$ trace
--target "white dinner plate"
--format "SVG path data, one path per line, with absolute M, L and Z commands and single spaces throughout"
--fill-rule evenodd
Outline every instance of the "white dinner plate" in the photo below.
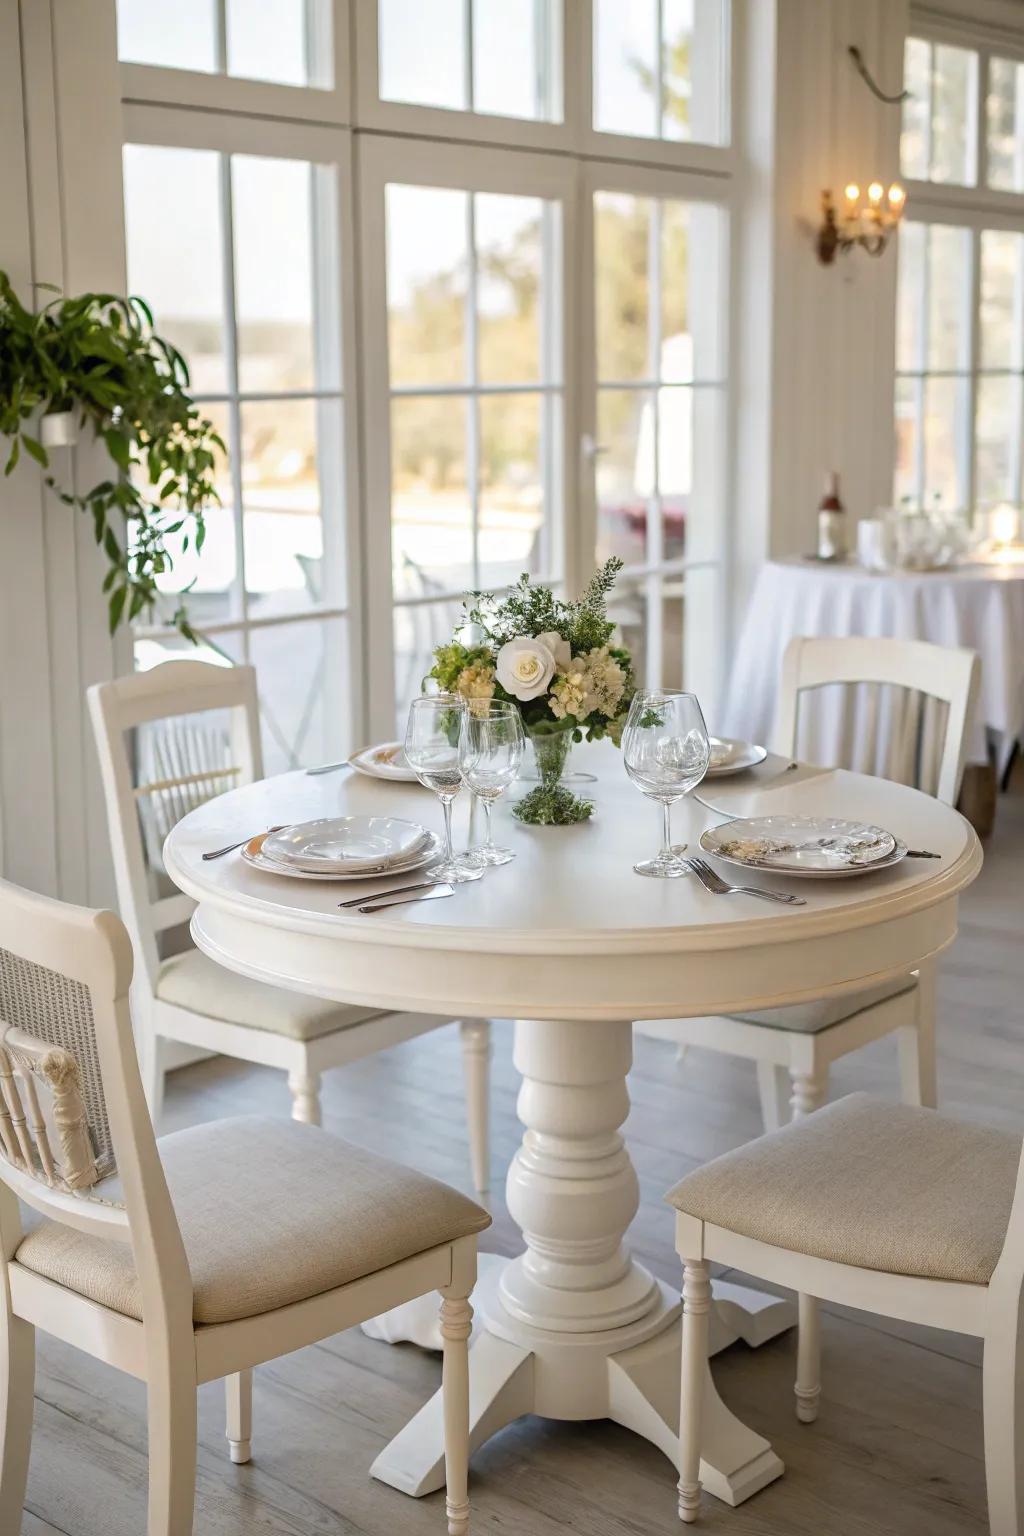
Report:
M 306 869 L 271 858 L 262 850 L 267 834 L 259 834 L 240 850 L 242 859 L 252 867 L 266 873 L 293 878 L 317 881 L 347 882 L 382 878 L 383 874 L 392 875 L 418 871 L 436 860 L 440 851 L 440 838 L 428 833 L 425 845 L 413 855 L 389 865 L 386 871 L 374 870 L 318 872 Z
M 419 783 L 405 756 L 403 742 L 388 742 L 366 747 L 355 753 L 348 760 L 351 766 L 357 771 L 373 778 L 411 783 Z
M 710 736 L 711 760 L 705 778 L 712 778 L 729 776 L 758 765 L 767 758 L 767 750 L 762 746 L 737 739 Z
M 789 876 L 817 878 L 844 878 L 888 868 L 906 856 L 907 846 L 884 829 L 873 825 L 839 818 L 781 815 L 735 819 L 703 832 L 699 841 L 703 850 L 724 861 L 748 869 L 769 870 Z
M 290 826 L 268 835 L 263 850 L 268 858 L 313 872 L 355 872 L 388 867 L 413 855 L 423 847 L 429 834 L 419 824 L 398 818 L 383 816 L 350 815 L 334 818 L 322 818 Z

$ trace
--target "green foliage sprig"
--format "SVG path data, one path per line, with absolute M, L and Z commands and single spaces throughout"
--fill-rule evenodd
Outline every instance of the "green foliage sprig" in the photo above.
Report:
M 557 785 L 539 785 L 525 796 L 513 809 L 513 816 L 529 825 L 550 826 L 574 825 L 589 820 L 594 810 L 594 801 L 576 796 L 564 786 Z
M 608 642 L 616 627 L 606 616 L 607 597 L 624 562 L 614 555 L 595 573 L 579 598 L 570 602 L 557 598 L 550 588 L 532 586 L 526 572 L 500 602 L 494 595 L 474 592 L 466 600 L 466 623 L 478 626 L 497 648 L 520 635 L 538 635 L 552 630 L 569 642 L 573 655 L 583 654 Z
M 24 451 L 45 471 L 45 481 L 63 503 L 89 514 L 109 566 L 105 579 L 110 630 L 152 608 L 158 596 L 157 578 L 172 570 L 174 554 L 204 547 L 206 507 L 219 502 L 214 476 L 217 452 L 226 453 L 224 442 L 189 397 L 189 368 L 179 351 L 154 332 L 152 314 L 142 299 L 90 293 L 71 298 L 56 297 L 36 313 L 21 304 L 6 273 L 0 271 L 0 435 L 11 441 L 4 474 L 11 474 Z M 113 474 L 81 493 L 57 485 L 45 446 L 30 428 L 37 415 L 72 411 L 80 429 L 89 427 L 110 458 Z M 184 637 L 196 640 L 181 603 L 172 620 Z

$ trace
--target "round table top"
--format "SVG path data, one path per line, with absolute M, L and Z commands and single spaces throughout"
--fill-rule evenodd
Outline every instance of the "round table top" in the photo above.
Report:
M 192 921 L 197 944 L 215 959 L 245 974 L 345 1001 L 433 1011 L 533 1017 L 661 1017 L 777 1001 L 794 1001 L 893 973 L 951 942 L 956 926 L 956 896 L 981 868 L 978 838 L 960 814 L 914 790 L 867 776 L 802 767 L 788 774 L 777 756 L 741 777 L 706 781 L 697 792 L 727 815 L 790 812 L 860 818 L 887 827 L 909 843 L 941 854 L 940 860 L 907 860 L 886 872 L 840 881 L 789 880 L 758 874 L 756 883 L 775 884 L 807 898 L 805 907 L 781 907 L 749 898 L 711 896 L 694 878 L 661 882 L 635 876 L 631 864 L 655 851 L 660 837 L 660 810 L 629 783 L 616 748 L 606 743 L 577 749 L 572 763 L 598 774 L 588 791 L 598 807 L 591 823 L 565 828 L 525 828 L 511 816 L 511 802 L 500 802 L 494 814 L 496 840 L 513 847 L 518 857 L 442 900 L 402 905 L 375 915 L 339 910 L 337 902 L 365 890 L 369 894 L 412 879 L 353 883 L 307 882 L 255 871 L 236 853 L 204 863 L 202 853 L 275 824 L 353 813 L 392 814 L 439 826 L 440 803 L 421 786 L 379 781 L 346 770 L 319 776 L 293 772 L 228 792 L 189 814 L 172 831 L 163 850 L 167 872 L 200 905 Z M 695 851 L 700 832 L 723 818 L 691 798 L 673 808 L 673 836 Z M 467 838 L 467 796 L 460 796 L 455 815 L 456 847 Z

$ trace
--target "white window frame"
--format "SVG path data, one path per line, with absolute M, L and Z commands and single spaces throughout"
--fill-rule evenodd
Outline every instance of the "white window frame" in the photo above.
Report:
M 702 634 L 714 636 L 704 658 L 695 658 L 699 669 L 686 679 L 704 698 L 716 699 L 722 683 L 719 670 L 726 648 L 724 581 L 730 526 L 726 452 L 730 422 L 729 381 L 730 351 L 728 302 L 732 264 L 730 253 L 733 194 L 731 181 L 688 171 L 626 167 L 615 161 L 586 163 L 582 180 L 585 211 L 581 223 L 583 246 L 580 265 L 585 296 L 582 308 L 580 408 L 581 427 L 580 540 L 583 549 L 596 550 L 598 531 L 597 465 L 599 387 L 621 387 L 658 392 L 658 382 L 599 380 L 595 326 L 596 308 L 595 193 L 605 191 L 714 207 L 724 221 L 717 280 L 723 300 L 712 318 L 718 333 L 713 346 L 721 364 L 720 378 L 695 378 L 693 384 L 723 391 L 715 438 L 694 455 L 694 470 L 709 471 L 721 488 L 722 517 L 697 531 L 709 543 L 698 555 L 669 560 L 648 558 L 642 567 L 628 566 L 622 576 L 636 580 L 645 577 L 649 594 L 668 577 L 701 571 L 717 573 L 705 602 L 695 583 L 684 599 L 687 631 L 696 626 Z M 652 648 L 660 672 L 660 635 Z M 649 517 L 649 527 L 660 527 L 660 519 Z M 682 389 L 688 386 L 669 383 L 661 387 Z
M 226 74 L 226 0 L 216 0 L 216 41 L 219 70 L 211 72 L 185 70 L 127 62 L 120 64 L 122 101 L 129 103 L 212 109 L 257 118 L 270 118 L 347 125 L 352 121 L 349 54 L 351 23 L 350 0 L 330 0 L 332 17 L 330 50 L 333 84 L 327 88 L 311 84 L 295 86 L 238 77 Z
M 370 135 L 360 139 L 357 152 L 360 195 L 362 390 L 364 430 L 363 454 L 366 507 L 375 511 L 366 524 L 367 637 L 366 650 L 372 733 L 391 734 L 395 709 L 393 618 L 395 609 L 411 604 L 392 599 L 390 378 L 386 264 L 385 189 L 389 183 L 537 197 L 559 202 L 562 211 L 561 270 L 551 275 L 558 290 L 554 300 L 571 291 L 575 276 L 577 181 L 573 160 L 485 146 L 445 145 Z M 576 445 L 578 433 L 573 402 L 576 367 L 575 305 L 562 305 L 558 377 L 562 406 L 560 474 L 564 507 L 577 505 Z M 570 588 L 578 583 L 581 566 L 578 528 L 556 508 L 546 505 L 551 537 L 560 541 L 558 572 Z M 454 385 L 451 392 L 473 394 L 469 386 Z
M 591 0 L 564 0 L 562 39 L 562 122 L 554 123 L 385 101 L 379 99 L 377 0 L 333 0 L 333 87 L 287 86 L 209 73 L 126 63 L 120 66 L 128 141 L 192 145 L 245 153 L 286 154 L 322 161 L 323 132 L 348 156 L 339 191 L 345 442 L 346 603 L 248 622 L 263 626 L 347 615 L 349 628 L 349 693 L 353 730 L 368 740 L 371 731 L 392 734 L 394 667 L 390 508 L 390 400 L 384 254 L 384 180 L 397 163 L 400 182 L 560 198 L 562 203 L 561 346 L 563 506 L 570 510 L 557 529 L 565 588 L 575 591 L 591 571 L 595 550 L 596 520 L 592 465 L 582 461 L 581 444 L 596 415 L 592 196 L 596 187 L 730 205 L 739 167 L 733 144 L 711 145 L 600 132 L 593 128 L 593 17 Z M 724 129 L 730 142 L 734 123 L 727 83 L 738 79 L 747 6 L 761 0 L 728 0 L 728 36 L 721 52 Z M 723 511 L 714 556 L 687 564 L 718 567 L 724 580 L 733 487 L 724 468 L 721 477 Z M 722 601 L 701 620 L 715 630 L 709 645 L 709 690 L 726 649 L 727 603 Z M 723 251 L 721 321 L 726 325 L 736 273 Z M 727 396 L 722 413 L 722 442 L 715 445 L 716 464 L 734 424 L 734 404 Z M 218 0 L 224 59 L 223 18 L 226 0 Z M 325 510 L 325 566 L 330 539 Z M 223 629 L 238 632 L 243 624 L 232 620 Z
M 955 447 L 965 511 L 975 507 L 978 383 L 988 372 L 1020 377 L 1016 369 L 982 370 L 980 356 L 981 236 L 985 230 L 1006 230 L 1024 235 L 1024 193 L 989 188 L 986 184 L 988 151 L 986 102 L 989 61 L 993 56 L 1024 61 L 1024 21 L 1004 8 L 991 4 L 982 19 L 969 21 L 960 16 L 938 14 L 931 9 L 912 12 L 907 36 L 969 49 L 979 54 L 973 130 L 975 147 L 976 185 L 906 179 L 908 222 L 964 228 L 969 232 L 970 250 L 965 305 L 967 367 L 961 371 L 928 369 L 921 326 L 921 352 L 913 369 L 895 368 L 896 382 L 910 377 L 918 381 L 916 496 L 924 495 L 923 389 L 925 379 L 950 374 L 964 381 L 966 406 Z M 1013 446 L 1011 499 L 1018 502 L 1024 497 L 1024 378 L 1019 391 L 1021 420 Z M 926 274 L 922 294 L 922 309 L 927 313 L 928 295 Z
M 332 619 L 347 622 L 348 671 L 343 688 L 350 705 L 350 726 L 357 733 L 363 724 L 362 591 L 355 574 L 361 569 L 361 529 L 358 470 L 358 392 L 355 365 L 355 311 L 351 134 L 345 129 L 164 107 L 129 105 L 124 110 L 124 142 L 303 161 L 337 167 L 336 194 L 338 225 L 329 242 L 339 258 L 335 290 L 339 296 L 336 321 L 326 342 L 338 358 L 339 387 L 322 390 L 316 386 L 273 394 L 266 398 L 338 398 L 342 425 L 340 482 L 345 506 L 335 509 L 326 498 L 321 503 L 325 573 L 333 560 L 342 582 L 340 597 L 266 615 L 251 615 L 244 579 L 233 584 L 239 608 L 224 619 L 202 625 L 202 635 L 216 641 L 218 636 L 239 638 L 247 659 L 252 633 L 300 623 L 323 623 L 328 637 Z M 237 453 L 231 459 L 236 545 L 244 572 L 244 499 Z M 137 638 L 171 638 L 176 633 L 171 626 L 136 625 Z M 235 402 L 261 397 L 229 380 L 229 390 L 209 396 L 213 401 L 235 396 Z M 232 251 L 226 227 L 223 261 L 230 264 Z M 237 415 L 233 437 L 240 440 Z

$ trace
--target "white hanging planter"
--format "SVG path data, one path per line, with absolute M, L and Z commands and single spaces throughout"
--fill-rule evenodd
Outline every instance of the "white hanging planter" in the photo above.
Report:
M 44 414 L 40 422 L 40 439 L 45 448 L 71 447 L 77 444 L 78 432 L 74 411 L 64 411 Z

